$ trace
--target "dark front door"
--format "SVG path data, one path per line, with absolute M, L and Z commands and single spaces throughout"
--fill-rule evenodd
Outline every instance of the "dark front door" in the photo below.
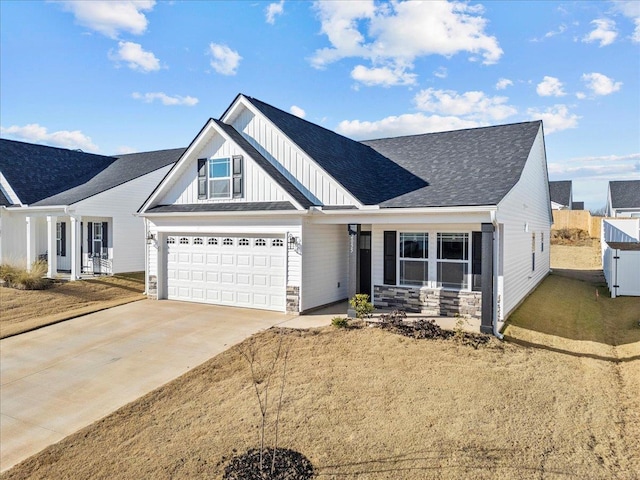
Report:
M 371 299 L 371 232 L 360 232 L 359 241 L 359 278 L 358 293 L 367 293 Z

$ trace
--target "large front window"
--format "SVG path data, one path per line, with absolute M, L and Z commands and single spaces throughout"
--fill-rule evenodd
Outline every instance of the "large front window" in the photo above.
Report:
M 213 158 L 209 160 L 209 187 L 210 197 L 216 199 L 226 199 L 231 198 L 231 183 L 232 179 L 230 158 Z
M 405 285 L 416 285 L 420 286 L 427 285 L 428 279 L 428 233 L 400 233 L 400 284 Z
M 469 233 L 437 233 L 437 287 L 456 289 L 465 289 L 469 288 Z

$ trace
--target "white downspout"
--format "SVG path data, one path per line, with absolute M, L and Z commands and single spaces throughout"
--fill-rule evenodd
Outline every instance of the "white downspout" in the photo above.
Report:
M 504 335 L 498 331 L 497 322 L 498 324 L 498 289 L 499 255 L 500 250 L 499 241 L 499 227 L 497 219 L 497 211 L 491 211 L 491 221 L 494 227 L 494 239 L 493 246 L 494 244 L 493 267 L 493 299 L 492 320 L 493 332 L 494 336 L 501 340 L 504 340 Z

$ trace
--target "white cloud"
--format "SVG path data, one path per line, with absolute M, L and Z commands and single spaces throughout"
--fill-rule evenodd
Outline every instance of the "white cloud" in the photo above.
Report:
M 387 67 L 373 68 L 368 68 L 362 65 L 358 65 L 351 71 L 351 77 L 355 80 L 367 86 L 373 86 L 378 85 L 386 87 L 401 85 L 415 85 L 417 74 L 408 73 L 402 68 L 391 68 Z
M 583 74 L 581 78 L 585 83 L 587 88 L 590 89 L 593 95 L 602 96 L 608 95 L 620 90 L 623 82 L 616 82 L 612 79 L 602 74 L 594 72 L 595 73 Z
M 394 84 L 406 84 L 407 72 L 413 69 L 413 62 L 418 56 L 439 55 L 449 57 L 461 52 L 469 52 L 471 61 L 481 59 L 486 64 L 496 63 L 503 53 L 496 38 L 485 33 L 487 22 L 482 16 L 482 6 L 470 5 L 465 2 L 430 2 L 426 5 L 419 2 L 403 1 L 388 3 L 376 3 L 372 0 L 343 2 L 319 1 L 315 3 L 321 23 L 321 32 L 327 36 L 331 46 L 317 50 L 311 59 L 312 66 L 322 68 L 343 58 L 354 57 L 369 60 L 372 64 L 368 71 L 385 70 L 404 80 Z M 380 84 L 371 81 L 371 75 L 365 75 L 369 85 Z
M 215 71 L 223 75 L 234 75 L 237 73 L 237 69 L 242 58 L 237 51 L 232 50 L 227 46 L 222 44 L 210 43 L 209 48 L 209 53 L 211 57 L 210 65 L 214 68 Z
M 513 86 L 513 82 L 509 79 L 504 78 L 500 78 L 496 84 L 495 88 L 497 89 L 495 90 L 503 90 L 507 88 L 509 86 Z
M 630 19 L 634 22 L 635 27 L 634 32 L 631 37 L 631 40 L 636 43 L 640 43 L 640 3 L 636 0 L 619 0 L 614 2 L 614 9 L 622 13 L 626 17 Z
M 280 0 L 280 2 L 274 3 L 270 3 L 265 10 L 266 14 L 266 19 L 267 23 L 271 24 L 275 24 L 275 17 L 282 14 L 284 10 L 284 0 Z
M 295 105 L 292 105 L 290 109 L 290 112 L 294 115 L 300 118 L 305 118 L 306 114 L 306 112 L 301 108 Z
M 168 106 L 182 105 L 187 106 L 195 106 L 199 102 L 198 98 L 187 96 L 182 96 L 178 95 L 170 96 L 162 92 L 151 92 L 143 94 L 134 91 L 132 98 L 143 101 L 146 103 L 151 103 L 156 100 L 159 100 L 163 105 Z
M 443 67 L 439 67 L 433 74 L 438 78 L 445 79 L 443 78 L 447 78 L 448 74 L 448 72 L 447 68 Z
M 113 61 L 117 63 L 121 62 L 125 62 L 130 69 L 143 72 L 145 73 L 159 70 L 161 67 L 160 62 L 152 52 L 145 51 L 140 44 L 129 42 L 120 41 L 118 45 L 119 48 L 117 52 L 110 51 L 108 56 Z
M 465 120 L 452 116 L 445 117 L 436 115 L 428 116 L 421 113 L 416 113 L 412 114 L 405 114 L 398 116 L 390 116 L 378 121 L 345 120 L 340 123 L 335 131 L 354 139 L 366 139 L 408 135 L 442 131 L 446 131 L 467 128 L 478 127 L 479 123 L 469 120 Z
M 116 152 L 117 155 L 122 155 L 126 154 L 135 153 L 138 151 L 132 147 L 124 145 L 121 146 L 117 147 Z
M 588 96 L 583 92 L 577 92 L 576 95 L 577 98 L 581 100 L 585 99 Z
M 90 137 L 78 130 L 70 131 L 63 130 L 49 133 L 47 128 L 35 123 L 21 126 L 0 127 L 0 133 L 10 138 L 17 140 L 71 149 L 79 149 L 90 152 L 95 152 L 99 150 L 98 146 L 93 143 Z
M 588 157 L 582 157 L 572 158 L 561 162 L 549 163 L 548 168 L 550 175 L 558 178 L 562 176 L 566 177 L 588 179 L 596 179 L 602 177 L 610 178 L 637 178 L 640 174 L 640 153 L 625 155 L 612 155 Z
M 609 19 L 596 19 L 591 22 L 596 28 L 583 38 L 583 42 L 589 43 L 594 42 L 600 42 L 600 47 L 612 44 L 615 40 L 618 34 L 615 28 L 615 22 Z
M 543 120 L 545 134 L 550 134 L 555 132 L 577 127 L 578 121 L 581 117 L 575 114 L 571 114 L 567 106 L 562 104 L 558 104 L 548 108 L 543 111 L 533 108 L 528 109 L 527 112 L 531 119 L 536 120 Z
M 118 38 L 120 32 L 126 32 L 137 35 L 141 35 L 146 31 L 148 23 L 146 16 L 143 12 L 152 10 L 155 4 L 154 0 L 122 1 L 102 0 L 64 1 L 60 2 L 65 10 L 72 12 L 78 24 L 91 29 L 113 39 Z
M 557 78 L 549 76 L 544 76 L 543 81 L 537 85 L 536 91 L 539 96 L 553 96 L 557 97 L 567 95 L 563 90 L 563 85 L 561 81 Z
M 502 120 L 518 112 L 514 107 L 507 104 L 508 98 L 500 96 L 490 97 L 479 91 L 471 91 L 460 94 L 451 90 L 438 90 L 430 88 L 421 91 L 415 96 L 414 101 L 418 109 L 421 110 L 444 115 L 450 115 L 466 117 L 472 120 L 487 122 L 491 120 Z

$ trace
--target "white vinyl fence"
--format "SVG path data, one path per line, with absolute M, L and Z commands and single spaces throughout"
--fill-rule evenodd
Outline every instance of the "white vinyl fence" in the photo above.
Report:
M 629 220 L 611 219 L 604 219 L 602 231 L 602 261 L 604 275 L 612 298 L 619 296 L 640 296 L 640 220 L 636 219 Z

